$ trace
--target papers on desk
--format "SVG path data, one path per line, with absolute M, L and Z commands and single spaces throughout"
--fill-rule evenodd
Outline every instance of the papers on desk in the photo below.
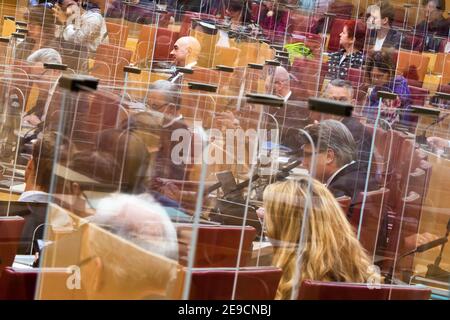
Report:
M 33 267 L 32 268 L 35 258 L 35 256 L 33 255 L 16 255 L 12 266 L 13 268 L 22 269 L 32 269 Z
M 21 183 L 21 184 L 14 185 L 10 187 L 10 190 L 14 193 L 18 193 L 20 194 L 24 192 L 25 190 L 25 189 L 26 184 L 25 183 Z
M 253 243 L 252 258 L 256 258 L 258 256 L 263 256 L 270 255 L 273 253 L 273 249 L 272 245 L 270 241 L 254 241 Z

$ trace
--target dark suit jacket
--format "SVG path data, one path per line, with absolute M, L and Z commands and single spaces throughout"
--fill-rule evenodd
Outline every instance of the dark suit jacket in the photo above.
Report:
M 400 44 L 400 33 L 393 29 L 390 29 L 382 46 L 382 48 L 393 48 L 398 49 Z M 370 34 L 369 35 L 369 45 L 375 45 L 377 32 L 376 30 L 371 30 Z
M 273 115 L 276 119 L 278 123 L 281 133 L 280 137 L 281 139 L 281 144 L 291 149 L 296 149 L 299 147 L 298 140 L 298 129 L 303 128 L 311 122 L 309 117 L 310 113 L 306 105 L 302 106 L 295 104 L 295 96 L 292 94 L 288 101 L 284 106 L 280 108 L 274 107 L 269 107 L 269 113 Z M 267 120 L 273 122 L 272 119 Z M 271 128 L 274 126 L 270 126 Z
M 447 37 L 449 32 L 450 23 L 450 19 L 441 17 L 443 18 L 436 21 L 429 23 L 425 20 L 419 23 L 416 27 L 416 32 L 426 34 L 432 34 L 443 37 Z
M 160 138 L 161 140 L 161 149 L 158 154 L 156 161 L 156 169 L 154 173 L 154 177 L 179 180 L 185 180 L 185 172 L 186 164 L 176 164 L 172 161 L 171 154 L 172 150 L 180 141 L 171 141 L 171 137 L 173 132 L 178 129 L 188 130 L 188 127 L 182 119 L 175 122 L 170 126 L 161 130 Z
M 351 202 L 351 206 L 354 205 L 356 200 L 359 193 L 364 191 L 365 187 L 366 178 L 367 172 L 367 167 L 363 165 L 358 161 L 356 161 L 349 165 L 339 172 L 332 180 L 327 187 L 332 192 L 335 197 L 349 196 L 352 200 Z M 375 177 L 371 175 L 369 178 L 368 191 L 376 190 L 380 187 Z
M 367 165 L 371 155 L 373 151 L 371 147 L 372 143 L 372 135 L 359 120 L 353 117 L 345 117 L 341 122 L 347 127 L 352 134 L 357 146 L 357 160 L 360 161 L 361 165 Z

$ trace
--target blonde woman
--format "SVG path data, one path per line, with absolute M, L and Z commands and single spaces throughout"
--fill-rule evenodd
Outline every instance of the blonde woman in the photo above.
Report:
M 379 280 L 378 275 L 374 273 L 368 257 L 356 237 L 354 232 L 345 215 L 329 190 L 317 180 L 313 179 L 311 186 L 311 193 L 308 192 L 308 176 L 295 181 L 290 180 L 269 185 L 264 192 L 264 204 L 267 235 L 273 243 L 274 248 L 273 265 L 282 269 L 283 273 L 277 292 L 276 299 L 290 299 L 294 280 L 295 268 L 300 267 L 300 278 L 298 283 L 305 279 L 327 281 L 355 282 L 360 283 Z M 297 251 L 301 233 L 306 198 L 311 196 L 311 204 L 308 211 L 309 217 L 304 236 L 305 244 L 300 266 L 297 266 Z

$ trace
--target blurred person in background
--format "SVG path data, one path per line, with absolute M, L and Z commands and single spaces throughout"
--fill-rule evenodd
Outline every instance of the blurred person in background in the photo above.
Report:
M 379 91 L 385 91 L 397 94 L 397 99 L 393 101 L 383 101 L 381 107 L 381 117 L 391 124 L 398 123 L 408 126 L 413 124 L 417 121 L 416 117 L 408 114 L 411 108 L 411 95 L 406 78 L 400 75 L 395 75 L 395 66 L 392 59 L 392 53 L 387 50 L 383 50 L 369 54 L 366 67 L 368 78 L 370 82 L 368 101 L 363 112 L 370 119 L 375 120 L 378 111 L 379 103 L 379 99 L 377 95 Z
M 339 42 L 341 49 L 338 51 L 329 55 L 328 68 L 328 72 L 332 79 L 339 78 L 346 79 L 349 68 L 360 68 L 364 63 L 364 56 L 362 50 L 364 46 L 365 38 L 365 27 L 362 23 L 350 20 L 346 22 L 340 35 L 340 42 Z
M 145 250 L 164 256 L 174 260 L 178 260 L 178 250 L 176 230 L 165 210 L 156 202 L 150 203 L 134 195 L 118 194 L 114 194 L 101 200 L 95 214 L 89 218 L 90 221 L 107 228 L 117 235 L 134 243 Z
M 443 14 L 445 10 L 445 5 L 442 0 L 425 0 L 424 5 L 425 19 L 421 22 L 415 27 L 416 32 L 419 32 L 423 34 L 436 35 L 445 38 L 449 36 L 450 19 L 444 17 Z
M 72 42 L 76 44 L 83 45 L 87 47 L 91 54 L 96 52 L 98 46 L 103 43 L 108 43 L 108 35 L 105 21 L 100 10 L 98 0 L 64 0 L 62 4 L 57 6 L 53 9 L 57 18 L 64 26 L 62 34 L 64 40 Z
M 388 1 L 383 1 L 380 6 L 374 6 L 371 11 L 369 18 L 367 20 L 367 26 L 370 30 L 369 37 L 369 45 L 372 45 L 374 51 L 379 51 L 383 48 L 393 48 L 398 49 L 400 45 L 400 33 L 393 29 L 392 26 L 395 17 L 395 13 L 394 8 L 390 5 Z
M 162 113 L 163 117 L 161 127 L 158 131 L 161 142 L 161 148 L 156 159 L 157 177 L 179 180 L 186 180 L 185 164 L 176 165 L 172 159 L 172 149 L 180 142 L 176 141 L 172 141 L 172 135 L 177 130 L 189 130 L 180 111 L 178 87 L 168 81 L 162 80 L 158 80 L 150 84 L 147 103 L 151 111 Z
M 39 88 L 39 94 L 35 105 L 29 110 L 27 112 L 23 119 L 25 121 L 32 126 L 36 126 L 40 123 L 45 120 L 52 98 L 58 84 L 59 79 L 63 73 L 59 70 L 49 69 L 44 68 L 44 64 L 62 64 L 62 59 L 59 53 L 55 50 L 51 48 L 43 48 L 36 51 L 27 57 L 27 62 L 30 66 L 29 71 L 30 78 L 35 81 L 35 85 Z

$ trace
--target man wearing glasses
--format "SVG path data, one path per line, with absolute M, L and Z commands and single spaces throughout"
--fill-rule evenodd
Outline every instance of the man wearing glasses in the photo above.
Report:
M 179 141 L 172 141 L 172 133 L 179 129 L 186 130 L 189 130 L 183 119 L 183 115 L 181 114 L 178 99 L 178 90 L 176 85 L 166 80 L 157 80 L 149 86 L 149 92 L 147 100 L 147 104 L 150 109 L 159 113 L 161 113 L 161 121 L 162 128 L 160 137 L 161 147 L 156 163 L 158 173 L 157 177 L 170 179 L 183 180 L 185 173 L 185 164 L 176 164 L 172 161 L 171 154 L 173 147 L 179 143 Z

